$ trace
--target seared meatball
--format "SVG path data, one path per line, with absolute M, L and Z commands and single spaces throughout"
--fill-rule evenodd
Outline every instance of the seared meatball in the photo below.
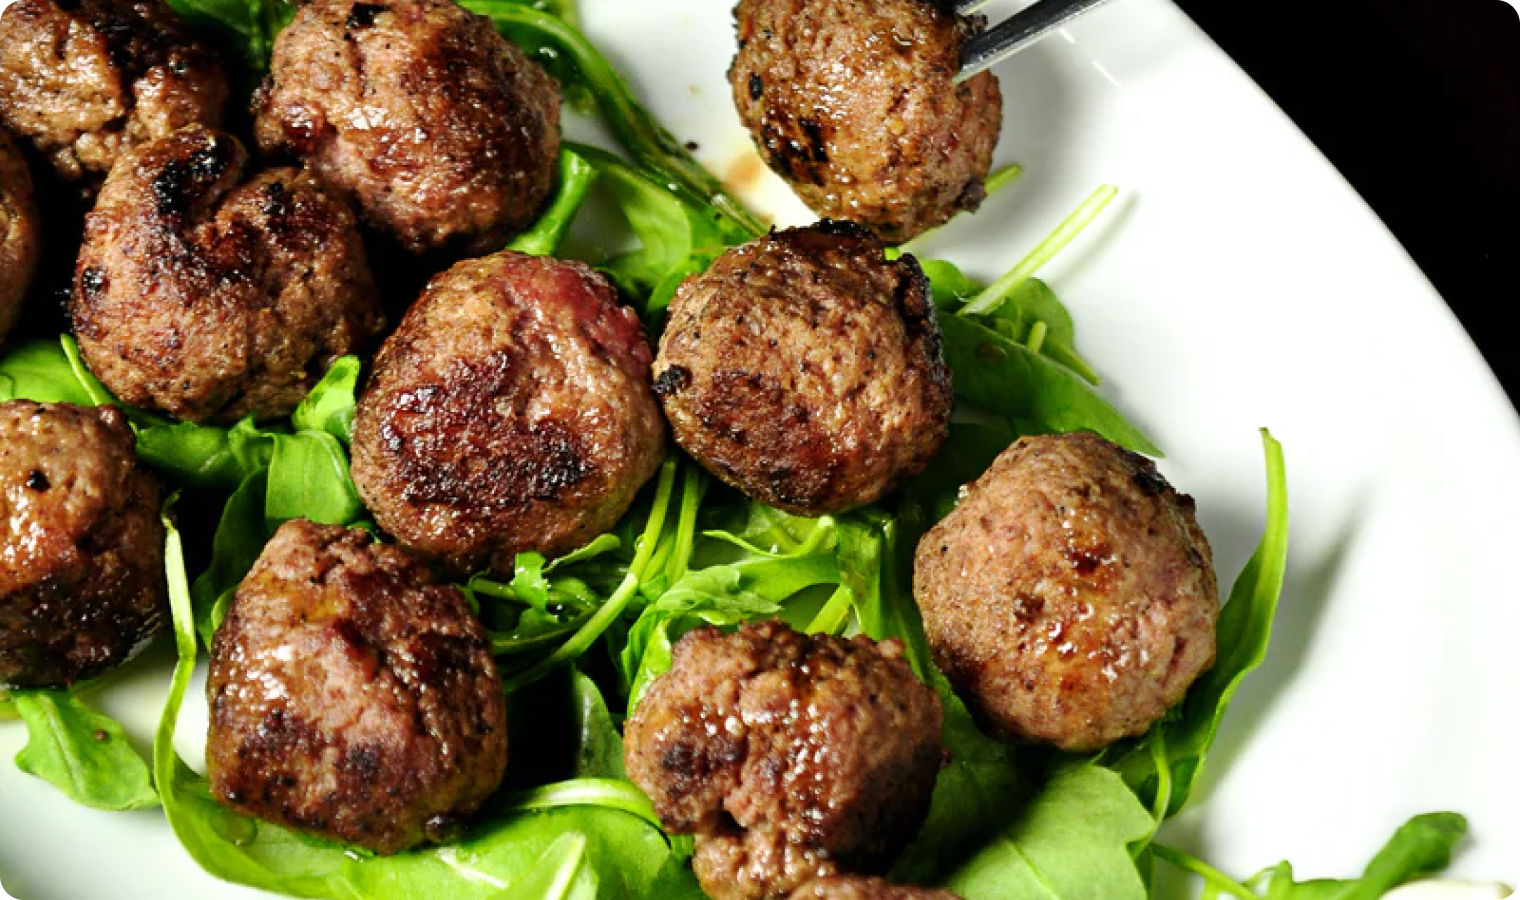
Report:
M 892 884 L 880 878 L 870 878 L 855 876 L 836 876 L 816 880 L 804 885 L 791 895 L 790 900 L 961 900 L 956 895 L 948 891 Z
M 329 839 L 361 845 L 385 855 L 450 836 L 501 783 L 508 755 L 505 699 L 484 631 L 459 589 L 437 583 L 427 566 L 398 548 L 375 544 L 365 531 L 294 520 L 280 527 L 241 585 L 212 644 L 207 689 L 210 717 L 207 760 L 212 797 L 234 809 Z
M 32 182 L 25 162 L 5 132 L 0 129 L 0 343 L 4 340 L 19 316 L 21 305 L 34 274 L 40 250 L 38 211 L 34 200 Z
M 986 726 L 1004 738 L 1043 741 L 1083 753 L 1144 732 L 1184 695 L 1191 683 L 1213 663 L 1219 599 L 1209 543 L 1196 522 L 1192 497 L 1175 492 L 1151 462 L 1091 433 L 1021 438 L 970 487 L 958 507 L 924 537 L 917 548 L 914 587 L 935 659 Z
M 65 181 L 78 182 L 82 192 L 91 194 L 125 150 L 191 124 L 220 125 L 229 88 L 218 61 L 200 44 L 163 0 L 18 0 L 0 15 L 0 124 L 31 143 Z
M 229 422 L 251 413 L 262 419 L 289 414 L 337 357 L 362 349 L 382 326 L 379 303 L 354 217 L 313 175 L 297 169 L 274 169 L 243 180 L 247 153 L 233 136 L 194 126 L 135 150 L 113 171 L 88 219 L 69 309 L 83 355 L 91 370 L 122 400 L 137 407 L 163 410 L 185 420 Z
M 120 410 L 18 400 L 0 404 L 0 687 L 41 688 L 60 687 L 95 676 L 130 659 L 159 631 L 167 612 L 163 564 L 164 531 L 159 516 L 159 490 L 152 476 L 137 463 L 133 433 Z
M 554 556 L 576 548 L 611 528 L 664 459 L 664 426 L 649 383 L 651 353 L 635 313 L 617 303 L 614 288 L 601 276 L 582 264 L 504 251 L 489 257 L 461 262 L 433 280 L 380 351 L 356 412 L 352 473 L 357 487 L 379 524 L 405 545 L 464 572 L 487 562 L 499 572 L 511 573 L 517 552 L 534 551 Z
M 1002 99 L 996 77 L 984 72 L 961 84 L 953 84 L 963 43 L 983 28 L 983 17 L 960 17 L 944 0 L 741 0 L 736 9 L 739 49 L 729 74 L 738 113 L 770 167 L 790 182 L 803 201 L 820 215 L 865 223 L 890 242 L 900 243 L 979 205 L 1001 126 Z
M 481 253 L 493 250 L 534 220 L 553 188 L 559 144 L 559 85 L 516 47 L 500 36 L 488 18 L 474 15 L 449 0 L 311 0 L 276 40 L 269 77 L 256 101 L 258 143 L 265 151 L 303 158 L 356 203 L 365 219 L 415 253 L 455 245 Z
M 802 635 L 775 621 L 747 624 L 730 636 L 708 627 L 691 632 L 676 645 L 672 669 L 653 684 L 627 723 L 625 737 L 628 776 L 650 797 L 667 830 L 698 836 L 694 868 L 705 892 L 718 900 L 784 898 L 809 880 L 839 873 L 884 873 L 924 821 L 942 757 L 939 698 L 916 678 L 904 658 L 901 642 Z
M 867 232 L 846 223 L 828 223 L 776 233 L 723 254 L 707 272 L 684 282 L 673 300 L 655 368 L 656 385 L 677 442 L 716 476 L 756 499 L 794 514 L 817 515 L 871 503 L 926 465 L 946 439 L 952 403 L 950 375 L 943 361 L 939 328 L 927 281 L 912 256 L 888 262 L 881 244 Z

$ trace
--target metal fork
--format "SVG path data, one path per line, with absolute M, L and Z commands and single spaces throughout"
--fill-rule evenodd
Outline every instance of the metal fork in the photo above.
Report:
M 959 82 L 966 80 L 1038 41 L 1048 34 L 1108 0 L 1039 0 L 1033 4 L 967 42 L 962 51 L 961 68 L 955 80 Z M 992 0 L 956 0 L 956 12 L 963 14 L 970 13 L 988 4 Z

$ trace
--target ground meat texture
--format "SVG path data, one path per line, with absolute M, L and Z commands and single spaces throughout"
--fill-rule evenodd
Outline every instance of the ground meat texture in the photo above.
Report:
M 164 531 L 159 516 L 160 493 L 153 477 L 137 463 L 133 433 L 119 410 L 17 400 L 0 404 L 0 687 L 38 688 L 61 687 L 99 674 L 130 659 L 159 631 L 167 615 L 163 562 Z
M 194 126 L 135 150 L 113 171 L 88 219 L 69 310 L 84 358 L 91 370 L 121 399 L 134 406 L 165 411 L 184 420 L 230 422 L 247 415 L 273 419 L 290 413 L 336 358 L 364 349 L 384 323 L 354 216 L 314 175 L 297 169 L 273 169 L 242 180 L 247 156 L 235 137 Z
M 917 548 L 914 587 L 935 659 L 986 726 L 1005 739 L 1045 741 L 1071 751 L 1086 752 L 1143 732 L 1181 699 L 1192 682 L 1213 664 L 1219 599 L 1209 543 L 1195 520 L 1193 499 L 1172 489 L 1152 462 L 1091 433 L 1023 438 L 1003 453 L 967 491 L 959 506 L 924 537 Z
M 651 353 L 635 313 L 617 303 L 614 288 L 601 276 L 582 264 L 504 251 L 489 257 L 461 262 L 433 280 L 380 351 L 356 412 L 352 473 L 359 491 L 380 525 L 406 545 L 465 572 L 487 562 L 499 572 L 512 573 L 516 553 L 530 550 L 553 556 L 573 550 L 614 526 L 665 456 L 664 424 L 649 384 Z
M 40 251 L 40 226 L 29 171 L 19 152 L 4 131 L 0 131 L 0 343 L 4 340 L 18 318 L 22 303 L 36 268 Z
M 912 673 L 899 642 L 803 635 L 778 622 L 748 623 L 730 636 L 708 627 L 691 632 L 676 645 L 672 669 L 653 684 L 628 721 L 625 737 L 628 776 L 650 797 L 667 830 L 698 836 L 694 867 L 704 890 L 716 900 L 783 899 L 811 879 L 843 873 L 883 873 L 923 823 L 942 756 L 938 697 Z
M 770 167 L 790 182 L 801 198 L 819 215 L 863 222 L 891 243 L 903 242 L 980 204 L 1001 124 L 1002 99 L 996 77 L 984 72 L 959 85 L 953 84 L 963 43 L 983 28 L 983 17 L 957 17 L 949 3 L 932 0 L 741 0 L 736 9 L 739 49 L 729 74 L 738 113 Z
M 212 797 L 233 809 L 309 833 L 388 854 L 429 842 L 449 840 L 502 781 L 508 756 L 505 700 L 486 636 L 460 589 L 437 583 L 428 567 L 399 548 L 375 544 L 365 531 L 294 520 L 280 527 L 240 586 L 212 643 L 207 690 L 210 718 L 207 760 Z
M 266 152 L 301 157 L 353 199 L 367 221 L 415 252 L 451 247 L 489 253 L 534 220 L 553 188 L 559 144 L 559 85 L 516 47 L 500 36 L 489 19 L 469 13 L 451 0 L 311 0 L 276 40 L 270 75 L 255 102 L 259 144 Z
M 94 191 L 119 156 L 137 144 L 164 137 L 187 124 L 220 125 L 228 91 L 225 75 L 215 57 L 191 36 L 184 24 L 162 0 L 18 0 L 0 15 L 0 124 L 33 145 L 62 179 L 78 183 L 85 193 Z
M 881 244 L 866 231 L 843 223 L 828 223 L 776 233 L 724 253 L 706 273 L 684 282 L 673 300 L 655 368 L 656 386 L 678 443 L 716 476 L 762 502 L 799 515 L 820 515 L 874 502 L 927 464 L 946 439 L 952 404 L 951 378 L 942 358 L 940 331 L 926 278 L 911 255 L 888 262 Z
M 958 896 L 948 891 L 892 884 L 880 878 L 852 876 L 837 876 L 815 880 L 804 885 L 791 895 L 790 900 L 961 900 Z

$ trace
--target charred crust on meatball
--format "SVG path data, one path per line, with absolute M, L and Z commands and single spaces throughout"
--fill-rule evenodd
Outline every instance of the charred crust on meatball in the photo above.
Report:
M 1005 739 L 1049 742 L 1071 751 L 1086 752 L 1144 732 L 1182 698 L 1189 687 L 1213 663 L 1219 600 L 1210 547 L 1195 518 L 1192 498 L 1174 491 L 1151 462 L 1092 433 L 1020 438 L 970 487 L 956 509 L 923 537 L 915 557 L 914 588 L 934 657 L 984 727 Z
M 911 255 L 887 261 L 882 244 L 861 225 L 827 220 L 811 227 L 778 232 L 724 253 L 705 274 L 686 280 L 673 299 L 655 367 L 655 384 L 678 443 L 719 478 L 759 500 L 793 513 L 816 515 L 874 502 L 927 464 L 947 436 L 952 394 L 928 281 Z
M 887 868 L 923 822 L 941 758 L 939 698 L 912 673 L 899 642 L 801 634 L 775 621 L 745 624 L 731 636 L 709 627 L 693 631 L 677 642 L 672 669 L 654 683 L 633 712 L 624 735 L 628 775 L 649 795 L 667 829 L 697 835 L 696 871 L 706 893 L 721 900 L 782 898 L 812 878 L 847 872 L 880 873 Z
M 664 425 L 650 381 L 651 351 L 635 313 L 618 303 L 612 284 L 583 264 L 508 252 L 460 263 L 434 279 L 375 358 L 374 372 L 357 405 L 353 454 L 353 480 L 380 525 L 405 545 L 437 559 L 455 572 L 487 564 L 510 573 L 517 553 L 530 550 L 552 556 L 575 549 L 612 526 L 630 506 L 640 487 L 655 473 L 665 453 Z
M 734 8 L 739 48 L 728 73 L 738 113 L 767 164 L 791 183 L 799 195 L 818 215 L 860 220 L 890 242 L 900 243 L 980 204 L 1001 124 L 1001 95 L 995 78 L 987 72 L 955 85 L 963 43 L 986 26 L 983 16 L 958 17 L 950 3 L 925 0 L 743 0 Z
M 386 3 L 311 0 L 277 38 L 267 78 L 255 95 L 256 134 L 262 151 L 276 157 L 295 157 L 319 172 L 351 201 L 368 224 L 411 254 L 479 255 L 498 248 L 537 217 L 553 190 L 559 146 L 560 88 L 536 62 L 498 33 L 491 21 L 447 0 L 392 0 Z
M 78 183 L 81 194 L 92 195 L 119 156 L 136 145 L 164 137 L 183 126 L 220 124 L 229 88 L 220 64 L 162 0 L 84 0 L 62 3 L 51 0 L 18 0 L 0 19 L 0 122 L 36 148 L 64 180 Z
M 501 783 L 508 755 L 505 701 L 485 633 L 459 589 L 438 583 L 427 566 L 398 548 L 378 544 L 364 531 L 295 520 L 282 526 L 245 578 L 213 640 L 207 690 L 211 721 L 206 757 L 212 797 L 235 809 L 329 839 L 361 845 L 383 854 L 449 838 Z
M 0 687 L 44 688 L 63 687 L 120 665 L 140 651 L 162 626 L 167 610 L 162 564 L 163 538 L 157 482 L 137 461 L 132 430 L 120 410 L 18 400 L 0 404 Z
M 233 136 L 194 125 L 130 151 L 108 178 L 86 225 L 68 310 L 86 364 L 118 397 L 134 406 L 161 410 L 188 421 L 234 421 L 247 415 L 270 419 L 289 414 L 337 358 L 365 349 L 385 324 L 355 216 L 314 174 L 296 169 L 272 169 L 244 177 L 248 154 Z

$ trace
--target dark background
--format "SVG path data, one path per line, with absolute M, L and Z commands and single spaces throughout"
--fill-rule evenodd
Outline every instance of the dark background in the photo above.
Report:
M 1520 319 L 1520 14 L 1500 0 L 1310 0 L 1300 3 L 1258 0 L 1178 0 L 1179 5 L 1275 99 L 1378 213 L 1445 298 L 1503 382 L 1512 403 L 1520 402 L 1520 353 L 1515 348 Z

